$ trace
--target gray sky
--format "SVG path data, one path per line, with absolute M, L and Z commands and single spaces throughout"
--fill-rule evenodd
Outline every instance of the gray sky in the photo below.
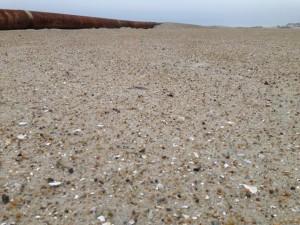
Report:
M 161 22 L 172 22 L 187 23 L 203 25 L 245 26 L 257 26 L 255 25 L 267 26 L 284 25 L 290 22 L 300 22 L 300 0 L 126 0 L 37 0 L 0 0 L 0 8 L 7 9 L 22 9 L 83 15 L 109 18 Z

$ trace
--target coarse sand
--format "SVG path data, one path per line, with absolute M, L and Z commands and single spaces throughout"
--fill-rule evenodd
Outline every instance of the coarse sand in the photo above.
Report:
M 86 224 L 125 225 L 180 224 L 225 225 L 258 224 L 287 225 L 300 224 L 300 29 L 202 27 L 173 24 L 164 24 L 148 30 L 138 29 L 42 30 L 0 31 L 0 225 L 19 224 L 52 224 L 77 225 Z

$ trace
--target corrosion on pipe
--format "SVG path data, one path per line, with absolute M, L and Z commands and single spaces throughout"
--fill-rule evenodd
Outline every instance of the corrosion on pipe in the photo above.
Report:
M 66 29 L 75 29 L 98 28 L 119 28 L 123 27 L 138 28 L 148 29 L 160 24 L 161 23 L 150 22 L 132 21 L 111 19 L 91 17 L 72 15 L 53 13 L 41 12 L 22 10 L 8 10 L 0 9 L 0 30 L 7 30 L 30 29 L 43 29 L 47 28 Z

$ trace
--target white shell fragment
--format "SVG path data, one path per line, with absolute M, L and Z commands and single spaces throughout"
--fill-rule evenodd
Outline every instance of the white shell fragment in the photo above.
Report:
M 134 225 L 135 223 L 135 221 L 134 220 L 131 220 L 129 221 L 128 222 L 129 225 Z
M 16 137 L 20 140 L 24 140 L 27 139 L 27 136 L 22 134 L 20 134 Z
M 24 126 L 28 124 L 27 122 L 20 122 L 19 124 L 20 126 Z
M 80 132 L 83 130 L 79 128 L 74 130 L 75 133 Z
M 54 181 L 49 183 L 48 184 L 52 187 L 57 187 L 61 185 L 63 183 L 61 182 Z
M 104 128 L 106 126 L 102 124 L 98 124 L 97 127 L 102 128 Z
M 160 183 L 159 182 L 156 186 L 156 190 L 160 190 L 160 189 L 164 188 L 164 185 Z
M 246 189 L 250 191 L 250 192 L 254 194 L 257 193 L 258 190 L 257 187 L 253 186 L 250 186 L 245 184 L 241 184 L 241 186 L 242 186 Z
M 100 215 L 97 219 L 101 222 L 105 222 L 105 217 L 102 215 Z

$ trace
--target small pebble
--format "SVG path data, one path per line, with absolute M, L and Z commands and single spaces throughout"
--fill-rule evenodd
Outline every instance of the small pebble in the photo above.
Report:
M 20 126 L 24 126 L 28 124 L 27 122 L 20 122 L 19 124 Z
M 10 201 L 10 197 L 8 195 L 4 194 L 2 194 L 2 201 L 5 205 L 6 204 Z
M 215 225 L 219 225 L 219 222 L 215 220 L 214 220 L 210 222 L 212 223 L 210 224 Z

